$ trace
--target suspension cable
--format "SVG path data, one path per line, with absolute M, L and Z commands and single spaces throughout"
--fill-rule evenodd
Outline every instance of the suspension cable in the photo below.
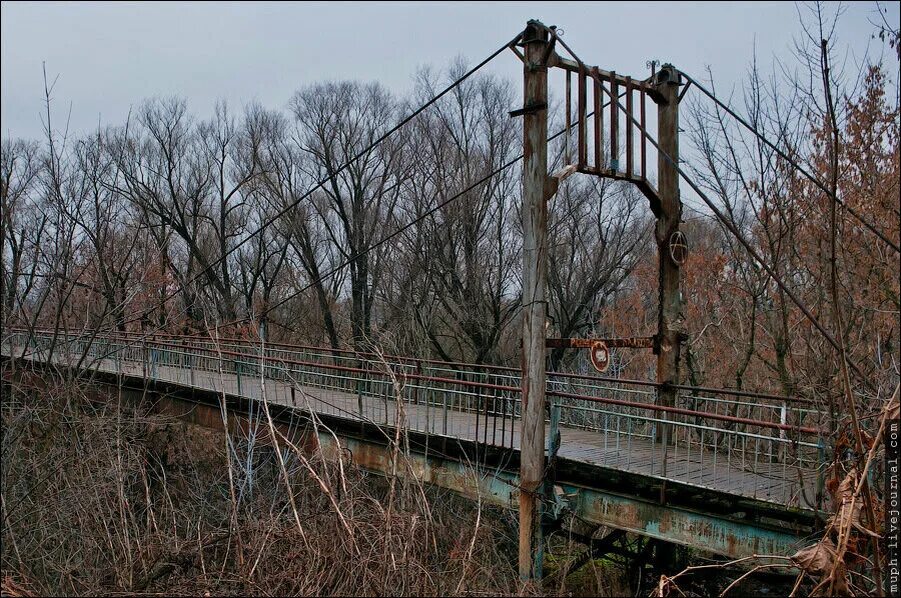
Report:
M 243 239 L 205 267 L 177 289 L 165 296 L 155 305 L 141 314 L 125 321 L 120 325 L 124 326 L 145 319 L 178 295 L 247 242 L 258 235 L 309 196 L 368 153 L 448 93 L 470 77 L 509 47 L 513 46 L 522 38 L 522 31 L 509 41 L 506 42 L 480 62 L 447 86 L 443 90 L 405 117 L 366 148 L 362 150 L 330 174 L 318 182 L 300 197 L 286 206 Z M 163 329 L 165 325 L 160 324 L 136 339 L 134 343 L 140 343 Z M 177 312 L 179 316 L 187 311 L 187 306 Z M 93 339 L 100 330 L 93 330 Z M 238 322 L 246 320 L 245 318 L 234 321 Z M 225 325 L 216 326 L 217 330 Z M 357 259 L 358 255 L 351 259 Z
M 750 244 L 736 227 L 709 198 L 668 153 L 662 150 L 656 140 L 651 134 L 647 133 L 646 137 L 658 152 L 696 193 L 713 212 L 717 218 L 741 244 L 756 261 L 760 264 L 804 315 L 836 350 L 840 352 L 840 345 L 832 335 L 809 310 L 803 302 L 792 292 L 775 271 Z M 849 363 L 860 379 L 867 387 L 873 388 L 872 384 L 863 374 L 855 364 Z M 627 113 L 627 117 L 637 126 L 641 125 L 632 115 Z M 625 108 L 618 101 L 617 103 L 625 112 Z
M 689 83 L 694 85 L 716 104 L 741 124 L 762 142 L 773 150 L 784 160 L 799 172 L 832 200 L 846 210 L 856 219 L 897 253 L 901 253 L 901 247 L 886 236 L 854 209 L 831 192 L 825 185 L 768 139 L 759 131 L 718 98 L 704 86 L 683 71 L 679 71 Z
M 259 318 L 267 315 L 273 310 L 277 308 L 335 274 L 345 267 L 369 252 L 381 246 L 427 218 L 474 189 L 523 159 L 524 154 L 520 154 L 446 200 L 438 204 L 411 221 L 389 234 L 370 246 L 349 257 L 300 289 L 285 297 L 255 316 Z M 564 134 L 571 127 L 576 126 L 581 119 L 578 120 L 547 138 L 548 142 L 552 141 Z M 220 328 L 246 321 L 251 317 L 247 316 L 218 326 Z M 586 115 L 586 119 L 594 115 L 594 110 Z M 609 105 L 609 101 L 603 105 L 602 109 Z
M 165 297 L 150 310 L 124 323 L 127 324 L 144 318 L 164 305 L 179 294 L 213 268 L 219 264 L 243 245 L 258 235 L 332 179 L 366 155 L 408 123 L 474 74 L 509 47 L 518 42 L 523 34 L 519 33 L 512 39 L 501 46 L 480 62 L 447 86 L 440 92 L 425 103 L 402 119 L 390 129 L 331 173 L 319 181 L 301 196 L 284 207 L 264 222 L 257 228 L 205 267 L 177 289 Z

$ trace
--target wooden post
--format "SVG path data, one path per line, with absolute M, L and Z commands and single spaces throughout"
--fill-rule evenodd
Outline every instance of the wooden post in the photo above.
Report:
M 664 153 L 677 163 L 679 158 L 678 139 L 679 117 L 678 103 L 680 74 L 672 65 L 666 64 L 657 72 L 655 83 L 660 96 L 658 103 L 658 127 L 660 151 L 658 158 L 658 192 L 660 200 L 660 212 L 657 218 L 655 234 L 658 248 L 659 280 L 659 298 L 658 329 L 655 350 L 657 357 L 657 381 L 664 385 L 658 389 L 658 404 L 671 406 L 675 404 L 676 390 L 669 385 L 678 383 L 682 318 L 682 300 L 680 286 L 680 264 L 674 260 L 670 247 L 670 240 L 679 229 L 682 207 L 679 189 L 679 174 L 673 164 L 665 157 Z M 658 437 L 665 445 L 672 442 L 670 425 L 664 425 Z
M 672 65 L 666 64 L 655 74 L 655 84 L 659 93 L 658 104 L 658 133 L 659 139 L 658 170 L 658 194 L 660 203 L 655 232 L 658 249 L 659 289 L 658 328 L 654 350 L 657 356 L 657 381 L 663 385 L 658 388 L 658 405 L 674 406 L 677 390 L 671 386 L 678 383 L 682 314 L 682 302 L 680 286 L 680 264 L 676 262 L 670 248 L 670 239 L 679 229 L 682 208 L 679 190 L 679 173 L 666 155 L 677 164 L 679 159 L 678 142 L 679 112 L 678 108 L 680 75 Z M 659 540 L 654 547 L 654 562 L 659 569 L 671 568 L 678 558 L 675 545 Z M 666 477 L 669 445 L 673 443 L 673 427 L 669 424 L 662 424 L 656 440 L 661 443 L 662 455 L 661 472 Z M 666 482 L 660 488 L 660 503 L 666 503 Z
M 548 29 L 539 21 L 528 21 L 522 41 L 524 52 L 524 145 L 522 218 L 523 222 L 523 260 L 522 305 L 523 309 L 520 498 L 519 573 L 523 581 L 542 578 L 541 492 L 544 473 L 546 373 L 545 369 L 547 242 L 547 205 L 549 184 L 547 154 L 547 71 Z

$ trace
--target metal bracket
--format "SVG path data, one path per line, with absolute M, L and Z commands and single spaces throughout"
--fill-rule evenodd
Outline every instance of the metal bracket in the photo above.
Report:
M 689 80 L 680 93 L 678 97 L 677 103 L 681 103 L 681 102 L 683 98 L 690 88 L 692 84 L 693 83 Z
M 527 26 L 523 32 L 519 45 L 525 46 L 526 44 L 534 42 L 547 42 L 547 39 L 550 28 L 540 21 L 538 20 L 532 19 L 527 22 Z
M 546 102 L 541 102 L 529 105 L 519 109 L 508 112 L 511 118 L 522 116 L 526 114 L 530 114 L 538 112 L 542 110 L 547 109 L 548 106 Z
M 556 520 L 560 519 L 563 514 L 569 510 L 571 505 L 570 500 L 578 497 L 578 492 L 572 493 L 567 493 L 558 485 L 554 485 L 552 493 L 553 495 L 553 504 L 552 509 L 553 519 Z
M 654 82 L 655 85 L 662 85 L 666 84 L 671 85 L 682 85 L 681 77 L 681 73 L 671 64 L 668 63 L 661 66 L 660 70 L 656 74 Z

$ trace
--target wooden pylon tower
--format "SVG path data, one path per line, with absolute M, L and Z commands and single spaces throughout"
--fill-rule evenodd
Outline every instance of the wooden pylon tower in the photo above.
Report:
M 519 564 L 520 577 L 525 581 L 542 578 L 543 544 L 541 522 L 544 499 L 549 490 L 545 478 L 547 214 L 547 203 L 555 194 L 560 181 L 576 172 L 631 182 L 643 192 L 656 219 L 655 235 L 658 249 L 659 299 L 657 332 L 649 344 L 657 356 L 658 404 L 674 405 L 679 372 L 682 316 L 681 271 L 685 245 L 680 228 L 682 206 L 679 194 L 678 173 L 670 161 L 678 163 L 679 72 L 667 64 L 645 81 L 583 64 L 561 40 L 554 29 L 534 20 L 528 22 L 519 42 L 523 52 L 516 51 L 524 66 L 524 103 L 522 109 L 514 111 L 510 116 L 523 116 L 523 188 L 522 389 Z M 548 171 L 548 70 L 555 68 L 566 70 L 567 135 L 570 135 L 571 80 L 576 77 L 576 160 L 552 175 Z M 656 189 L 648 179 L 646 106 L 648 97 L 657 105 L 657 128 L 659 143 Z M 664 444 L 669 444 L 669 429 L 664 425 L 659 436 Z M 557 54 L 557 45 L 564 47 L 569 57 Z

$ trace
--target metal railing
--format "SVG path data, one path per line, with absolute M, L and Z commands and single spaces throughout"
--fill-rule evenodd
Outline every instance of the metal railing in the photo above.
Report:
M 394 356 L 387 356 L 296 345 L 266 345 L 263 355 L 259 343 L 231 339 L 216 341 L 195 337 L 73 334 L 12 331 L 3 338 L 3 353 L 183 385 L 305 408 L 339 417 L 368 420 L 380 425 L 402 426 L 425 434 L 471 440 L 484 445 L 518 449 L 521 377 L 517 369 Z M 684 391 L 674 406 L 657 405 L 656 384 L 557 372 L 548 372 L 548 437 L 554 439 L 559 431 L 561 457 L 803 508 L 815 507 L 826 455 L 819 434 L 821 414 L 809 403 L 786 397 L 755 399 L 741 395 L 750 393 Z

